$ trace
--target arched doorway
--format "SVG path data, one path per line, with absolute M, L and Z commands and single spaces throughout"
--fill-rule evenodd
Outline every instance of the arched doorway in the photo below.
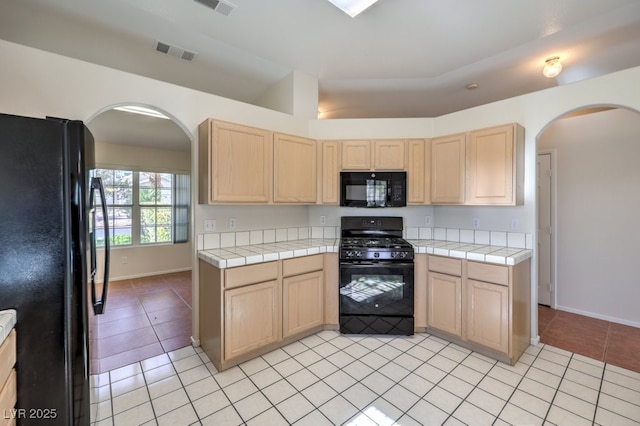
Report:
M 634 302 L 640 295 L 634 266 L 636 249 L 635 236 L 640 235 L 640 224 L 636 219 L 640 201 L 637 189 L 640 184 L 640 172 L 636 162 L 640 155 L 640 122 L 638 112 L 625 108 L 595 106 L 581 109 L 561 116 L 546 127 L 537 139 L 537 152 L 541 167 L 545 156 L 552 158 L 550 183 L 545 181 L 545 174 L 538 170 L 538 277 L 540 286 L 545 286 L 545 272 L 552 286 L 550 305 L 558 310 L 551 311 L 552 319 L 546 318 L 545 309 L 540 310 L 539 327 L 542 342 L 618 365 L 624 364 L 629 345 L 625 342 L 624 333 L 634 332 L 640 325 L 640 316 Z M 550 228 L 549 251 L 545 251 L 546 228 Z M 549 210 L 547 216 L 541 211 L 546 205 Z M 548 192 L 542 188 L 547 182 L 550 186 Z M 545 216 L 550 219 L 549 224 L 544 221 Z M 570 343 L 578 346 L 562 346 Z
M 110 287 L 105 315 L 90 318 L 90 353 L 92 374 L 104 372 L 186 346 L 191 343 L 192 311 L 192 286 L 191 269 L 193 253 L 192 237 L 189 224 L 191 220 L 191 139 L 182 126 L 157 108 L 141 105 L 127 105 L 104 109 L 86 123 L 95 138 L 96 174 L 102 176 L 105 185 L 111 235 Z

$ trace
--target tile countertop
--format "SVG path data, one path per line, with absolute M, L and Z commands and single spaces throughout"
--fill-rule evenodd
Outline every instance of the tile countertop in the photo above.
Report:
M 0 344 L 2 344 L 16 324 L 17 318 L 17 312 L 12 309 L 4 310 L 0 311 Z
M 218 268 L 226 268 L 322 253 L 331 252 L 338 252 L 339 244 L 339 239 L 304 239 L 292 241 L 240 246 L 203 250 L 198 251 L 198 258 L 209 263 Z M 531 257 L 532 253 L 531 249 L 465 243 L 437 240 L 408 240 L 414 247 L 416 253 L 424 253 L 506 265 L 514 265 Z

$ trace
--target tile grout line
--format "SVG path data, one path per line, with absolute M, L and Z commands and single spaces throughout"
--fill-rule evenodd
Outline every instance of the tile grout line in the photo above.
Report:
M 537 353 L 534 358 L 533 360 L 519 380 L 517 385 L 513 386 L 513 390 L 509 396 L 505 401 L 505 403 L 500 411 L 496 417 L 496 419 L 493 424 L 499 419 L 500 419 L 500 415 L 503 413 L 505 408 L 509 403 L 511 399 L 524 379 L 526 375 L 533 366 L 533 365 L 538 358 L 544 347 L 544 345 Z M 536 417 L 540 418 L 536 415 L 537 414 L 531 413 L 527 410 L 520 407 L 514 404 L 513 405 L 529 413 L 535 417 Z M 543 422 L 546 421 L 546 416 L 548 415 L 548 411 L 547 413 L 543 419 L 542 418 Z M 496 363 L 494 366 L 498 365 L 496 361 Z M 487 376 L 488 374 L 490 372 L 487 372 Z M 522 353 L 526 353 L 526 351 Z

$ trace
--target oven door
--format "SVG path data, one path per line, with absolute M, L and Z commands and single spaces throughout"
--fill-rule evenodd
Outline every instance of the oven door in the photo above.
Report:
M 414 310 L 414 263 L 382 262 L 340 262 L 340 315 L 378 315 L 401 316 L 413 316 Z

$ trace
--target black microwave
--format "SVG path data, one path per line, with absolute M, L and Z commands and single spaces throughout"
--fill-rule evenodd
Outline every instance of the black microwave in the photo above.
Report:
M 367 207 L 371 208 L 380 207 L 402 207 L 406 206 L 406 172 L 340 172 L 340 205 L 347 207 Z

